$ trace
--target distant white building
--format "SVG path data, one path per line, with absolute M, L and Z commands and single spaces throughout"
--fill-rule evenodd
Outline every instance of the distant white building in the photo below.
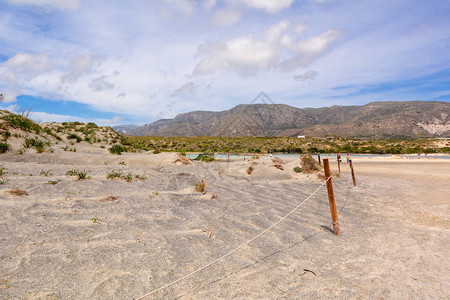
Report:
M 298 135 L 298 138 L 305 138 L 305 135 Z

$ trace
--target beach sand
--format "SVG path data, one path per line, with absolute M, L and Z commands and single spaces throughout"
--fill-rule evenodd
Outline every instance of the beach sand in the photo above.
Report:
M 201 267 L 241 245 L 276 222 L 304 200 L 324 182 L 314 174 L 297 174 L 291 170 L 300 162 L 296 159 L 286 162 L 280 171 L 267 156 L 251 161 L 173 164 L 178 154 L 127 153 L 121 156 L 108 154 L 104 148 L 98 151 L 12 154 L 2 155 L 0 164 L 8 171 L 3 177 L 6 182 L 0 186 L 0 299 L 137 299 Z M 343 163 L 341 176 L 333 180 L 338 211 L 341 236 L 335 236 L 331 230 L 331 218 L 325 185 L 288 218 L 254 241 L 217 263 L 144 299 L 450 299 L 450 223 L 449 219 L 450 159 L 354 159 L 357 187 L 353 188 L 347 163 Z M 147 177 L 128 182 L 123 179 L 106 179 L 107 174 L 117 170 Z M 89 171 L 90 179 L 80 180 L 64 174 L 73 169 Z M 202 181 L 206 182 L 206 192 L 196 192 L 193 187 Z M 249 166 L 255 168 L 251 174 L 246 174 Z M 336 161 L 331 161 L 332 168 L 336 171 Z M 20 195 L 15 188 L 28 194 Z

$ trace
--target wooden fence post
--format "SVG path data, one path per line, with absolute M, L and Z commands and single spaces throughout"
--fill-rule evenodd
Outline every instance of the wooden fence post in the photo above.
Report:
M 335 201 L 333 188 L 332 183 L 330 167 L 328 158 L 324 158 L 323 161 L 324 168 L 325 172 L 325 177 L 327 181 L 327 186 L 329 201 L 332 219 L 334 233 L 339 236 L 339 229 L 338 218 Z
M 350 165 L 351 173 L 354 187 L 356 187 L 356 183 L 353 167 L 351 158 L 349 161 Z
M 321 158 L 319 153 L 318 156 L 318 163 L 321 164 Z
M 340 157 L 337 158 L 338 166 L 338 170 L 339 174 L 341 174 L 340 161 Z

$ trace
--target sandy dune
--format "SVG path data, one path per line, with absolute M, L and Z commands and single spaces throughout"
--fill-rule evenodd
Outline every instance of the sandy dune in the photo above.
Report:
M 315 175 L 297 174 L 291 170 L 298 163 L 298 159 L 286 163 L 283 170 L 276 168 L 267 156 L 255 161 L 243 161 L 203 163 L 195 162 L 189 165 L 174 165 L 177 154 L 129 154 L 118 156 L 99 151 L 95 153 L 73 153 L 65 152 L 1 156 L 0 164 L 8 170 L 0 189 L 0 299 L 137 299 L 162 286 L 191 272 L 237 247 L 278 220 L 314 191 L 323 182 Z M 356 159 L 354 163 L 358 187 L 352 188 L 347 164 L 343 163 L 343 175 L 334 181 L 341 234 L 335 237 L 330 230 L 331 220 L 326 189 L 322 188 L 294 214 L 261 237 L 230 256 L 199 273 L 150 296 L 145 299 L 446 299 L 450 298 L 450 249 L 449 193 L 450 189 L 450 160 L 386 160 Z M 114 170 L 144 176 L 148 179 L 107 179 L 106 175 Z M 64 174 L 73 169 L 89 171 L 90 179 L 80 180 Z M 193 187 L 202 180 L 207 183 L 206 193 L 195 192 Z M 26 191 L 28 195 L 14 195 L 14 189 Z M 246 171 L 253 163 L 254 171 L 249 175 Z

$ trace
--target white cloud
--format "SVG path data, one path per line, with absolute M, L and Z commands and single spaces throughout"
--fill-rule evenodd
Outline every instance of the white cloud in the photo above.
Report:
M 16 97 L 22 93 L 22 87 L 28 84 L 43 74 L 51 69 L 52 65 L 47 55 L 43 53 L 41 54 L 31 54 L 19 53 L 0 64 L 0 87 L 4 86 L 6 91 L 2 92 L 5 96 L 5 102 L 12 102 L 16 101 Z
M 3 68 L 4 72 L 0 77 L 0 81 L 6 80 L 4 81 L 11 83 L 18 83 L 19 80 L 24 79 L 29 80 L 50 69 L 52 65 L 49 59 L 46 54 L 32 54 L 18 53 L 0 65 L 0 72 Z
M 267 39 L 269 42 L 273 42 L 279 39 L 283 32 L 284 32 L 288 29 L 289 25 L 289 22 L 285 20 L 273 25 L 266 31 L 266 35 Z
M 213 16 L 212 22 L 214 25 L 221 26 L 230 26 L 235 24 L 239 21 L 241 17 L 241 13 L 239 11 L 230 9 L 219 9 L 217 10 L 216 10 Z
M 307 81 L 314 80 L 319 74 L 318 72 L 311 70 L 308 71 L 302 74 L 298 75 L 294 75 L 293 78 L 296 80 L 303 81 Z
M 8 0 L 8 2 L 14 5 L 30 5 L 46 7 L 59 9 L 64 10 L 69 10 L 73 11 L 78 9 L 80 5 L 80 0 Z
M 333 41 L 334 41 L 342 34 L 337 30 L 329 30 L 319 35 L 311 37 L 309 39 L 298 42 L 297 45 L 293 46 L 298 53 L 294 56 L 284 60 L 280 65 L 283 71 L 290 71 L 307 66 L 322 55 L 323 55 Z
M 205 75 L 212 74 L 219 70 L 224 70 L 233 71 L 242 76 L 256 75 L 259 71 L 267 71 L 271 69 L 280 67 L 284 71 L 291 71 L 306 66 L 310 64 L 327 50 L 329 46 L 340 34 L 338 30 L 329 30 L 319 35 L 311 37 L 305 40 L 298 40 L 298 36 L 289 32 L 290 26 L 288 21 L 281 21 L 268 28 L 264 34 L 264 39 L 256 39 L 251 36 L 235 38 L 227 41 L 223 39 L 213 42 L 207 42 L 198 46 L 198 55 L 202 58 L 193 71 L 193 75 Z
M 304 24 L 298 24 L 295 28 L 295 32 L 300 35 L 301 34 L 306 30 L 308 29 L 308 26 Z
M 86 74 L 91 74 L 95 72 L 94 67 L 98 63 L 98 59 L 94 57 L 90 54 L 86 54 L 82 55 L 76 55 L 69 61 L 69 65 L 68 67 L 69 71 L 62 77 L 62 82 L 68 82 L 73 83 L 79 79 L 82 76 Z
M 187 0 L 165 0 L 166 4 L 167 3 L 176 9 L 180 12 L 185 16 L 189 17 L 190 16 L 194 13 L 195 10 L 194 5 L 193 3 Z
M 200 45 L 198 51 L 200 56 L 207 56 L 198 63 L 193 72 L 194 75 L 200 75 L 211 74 L 221 69 L 235 71 L 243 76 L 252 75 L 262 70 L 266 70 L 277 60 L 278 54 L 278 49 L 268 42 L 261 40 L 256 40 L 251 37 L 243 37 L 225 41 L 219 41 Z
M 188 96 L 195 95 L 195 94 L 197 90 L 197 86 L 192 82 L 190 82 L 183 84 L 180 88 L 176 89 L 172 94 L 172 97 L 184 96 Z
M 101 91 L 114 88 L 114 84 L 110 83 L 106 80 L 108 77 L 104 75 L 94 79 L 89 83 L 89 87 L 94 91 Z
M 248 6 L 251 8 L 260 9 L 262 9 L 269 13 L 276 13 L 283 9 L 290 7 L 290 5 L 295 1 L 293 0 L 240 0 L 242 1 Z
M 207 9 L 212 9 L 216 4 L 216 0 L 204 0 L 203 5 L 204 8 Z

